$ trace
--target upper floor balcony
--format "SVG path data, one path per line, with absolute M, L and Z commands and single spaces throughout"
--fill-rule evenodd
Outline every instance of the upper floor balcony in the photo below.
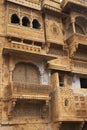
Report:
M 6 1 L 10 2 L 21 5 L 26 7 L 33 8 L 37 10 L 41 10 L 41 2 L 38 0 L 8 0 Z
M 70 36 L 67 40 L 67 41 L 69 45 L 69 49 L 71 58 L 73 55 L 74 57 L 74 55 L 79 48 L 80 44 L 82 46 L 87 46 L 87 36 L 85 35 L 84 35 L 77 33 L 73 33 L 72 36 Z M 83 58 L 85 58 L 84 56 Z
M 61 12 L 60 4 L 61 3 L 55 0 L 53 1 L 51 0 L 43 0 L 42 3 L 42 8 L 45 9 L 56 12 Z
M 80 10 L 85 11 L 87 10 L 87 0 L 62 0 L 61 5 L 61 6 L 63 9 L 63 11 L 69 12 L 67 11 L 71 10 L 72 7 L 72 11 L 74 9 L 75 10 L 82 11 Z
M 33 84 L 22 82 L 13 82 L 9 85 L 11 85 L 12 91 L 12 96 L 15 100 L 15 98 L 18 99 L 31 99 L 44 100 L 48 100 L 46 101 L 50 100 L 50 98 L 51 86 L 47 85 L 43 85 Z
M 65 29 L 66 31 L 66 42 L 67 42 L 69 46 L 70 56 L 71 57 L 77 55 L 75 54 L 80 52 L 80 56 L 83 55 L 84 55 L 83 59 L 84 57 L 85 59 L 85 55 L 87 46 L 87 30 L 86 32 L 87 28 L 87 19 L 86 17 L 77 15 L 71 14 L 71 19 L 67 19 L 66 21 Z M 69 20 L 69 22 L 67 22 L 67 20 Z

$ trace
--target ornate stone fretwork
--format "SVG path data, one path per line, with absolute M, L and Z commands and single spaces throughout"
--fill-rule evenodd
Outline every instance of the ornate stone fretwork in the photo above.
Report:
M 54 16 L 53 16 L 46 14 L 45 24 L 46 28 L 46 42 L 49 43 L 57 44 L 62 46 L 63 44 L 64 46 L 64 43 L 62 35 L 63 35 L 62 32 L 62 28 L 61 21 Z
M 0 130 L 87 130 L 87 0 L 62 0 L 60 4 L 60 0 L 0 0 Z
M 74 95 L 75 110 L 76 116 L 81 117 L 86 117 L 87 115 L 87 109 L 86 100 L 87 100 L 85 95 L 79 94 L 82 92 L 76 93 L 79 91 L 74 91 L 75 94 Z
M 22 83 L 14 82 L 11 84 L 12 88 L 12 94 L 14 98 L 30 99 L 47 100 L 50 100 L 50 95 L 49 97 L 50 91 L 50 86 L 46 85 L 32 84 L 26 83 Z
M 75 113 L 74 114 L 74 109 L 73 104 L 74 106 L 73 101 L 73 94 L 72 90 L 66 87 L 62 87 L 64 88 L 59 88 L 60 93 L 59 98 L 60 101 L 58 102 L 61 102 L 61 105 L 58 106 L 61 108 L 60 116 L 59 116 L 61 120 L 62 115 L 63 116 L 66 117 L 70 118 L 69 117 L 74 115 Z

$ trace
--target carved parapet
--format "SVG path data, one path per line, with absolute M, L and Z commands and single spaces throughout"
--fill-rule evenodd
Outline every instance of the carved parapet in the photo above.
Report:
M 9 42 L 3 45 L 5 46 L 3 48 L 7 50 L 10 50 L 8 49 L 13 50 L 25 52 L 37 53 L 40 54 L 41 52 L 41 47 L 30 45 L 28 45 L 26 44 L 13 41 L 10 43 Z
M 87 63 L 83 61 L 79 61 L 73 60 L 71 62 L 71 71 L 75 73 L 86 74 L 87 74 Z
M 50 100 L 50 96 L 51 88 L 49 85 L 44 85 L 34 84 L 22 83 L 14 82 L 11 84 L 12 88 L 12 97 L 15 99 L 19 99 L 17 98 L 22 99 L 30 99 L 45 100 Z

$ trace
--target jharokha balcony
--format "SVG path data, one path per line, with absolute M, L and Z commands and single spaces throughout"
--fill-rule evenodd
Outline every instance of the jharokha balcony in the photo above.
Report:
M 17 82 L 13 82 L 11 83 L 12 93 L 12 97 L 18 99 L 33 99 L 42 100 L 46 100 L 46 101 L 50 100 L 50 96 L 51 88 L 49 85 L 45 85 L 33 84 L 27 83 Z
M 67 40 L 68 45 L 69 43 L 70 52 L 70 56 L 73 56 L 74 54 L 77 50 L 80 44 L 82 46 L 87 46 L 87 35 L 83 35 L 78 33 L 73 33 Z

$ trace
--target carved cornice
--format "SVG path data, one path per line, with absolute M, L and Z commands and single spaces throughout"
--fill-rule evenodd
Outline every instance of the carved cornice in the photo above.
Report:
M 43 0 L 42 4 L 42 8 L 43 8 L 56 12 L 61 12 L 60 3 L 58 2 L 53 1 L 49 0 L 50 1 L 44 0 Z
M 37 10 L 41 10 L 41 3 L 39 2 L 35 2 L 31 0 L 27 1 L 29 0 L 8 0 L 6 1 L 14 3 L 27 7 L 32 8 Z

